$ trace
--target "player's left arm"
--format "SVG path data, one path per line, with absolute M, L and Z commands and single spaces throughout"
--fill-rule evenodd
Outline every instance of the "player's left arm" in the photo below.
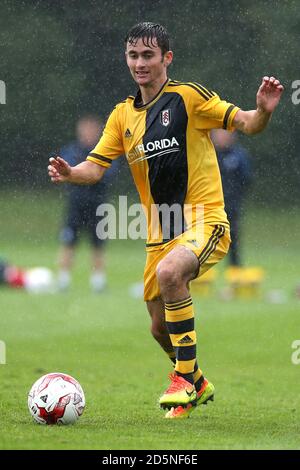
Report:
M 234 117 L 233 122 L 233 126 L 244 133 L 249 135 L 261 132 L 267 125 L 272 115 L 280 100 L 284 87 L 277 78 L 264 76 L 257 93 L 256 98 L 257 109 L 248 111 L 239 110 Z

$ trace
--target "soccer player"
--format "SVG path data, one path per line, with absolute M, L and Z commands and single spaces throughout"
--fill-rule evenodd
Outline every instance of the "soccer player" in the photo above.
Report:
M 91 247 L 91 258 L 92 270 L 90 278 L 90 286 L 94 292 L 100 292 L 106 287 L 106 277 L 104 263 L 104 241 L 96 235 L 96 227 L 99 220 L 96 215 L 96 210 L 99 205 L 107 200 L 108 187 L 112 174 L 111 170 L 99 184 L 83 186 L 77 185 L 67 186 L 66 190 L 67 202 L 63 226 L 60 232 L 60 237 L 61 247 L 59 255 L 58 289 L 62 291 L 68 289 L 71 282 L 71 271 L 73 263 L 76 244 L 83 230 L 87 231 L 90 239 Z M 86 156 L 94 147 L 98 141 L 103 129 L 103 124 L 100 118 L 94 115 L 85 115 L 80 118 L 76 125 L 76 140 L 63 147 L 59 153 L 69 165 L 74 166 L 85 160 Z
M 147 257 L 144 275 L 144 296 L 152 321 L 151 333 L 175 364 L 174 373 L 170 375 L 171 384 L 159 400 L 161 407 L 168 409 L 166 418 L 187 418 L 196 405 L 204 403 L 213 398 L 214 386 L 204 376 L 197 363 L 193 303 L 189 291 L 189 282 L 206 271 L 224 257 L 230 245 L 229 225 L 225 214 L 221 181 L 216 156 L 209 132 L 212 128 L 237 129 L 247 134 L 254 134 L 264 130 L 281 97 L 283 87 L 275 77 L 264 77 L 257 93 L 257 106 L 256 110 L 244 111 L 234 105 L 220 99 L 216 93 L 197 83 L 176 81 L 168 79 L 168 68 L 173 58 L 166 29 L 162 25 L 145 22 L 135 25 L 128 33 L 125 40 L 125 52 L 128 68 L 139 89 L 135 97 L 131 96 L 117 105 L 110 115 L 100 141 L 84 162 L 72 168 L 60 157 L 50 159 L 49 174 L 53 183 L 67 182 L 79 184 L 89 184 L 98 182 L 115 159 L 125 154 L 143 205 L 146 209 L 148 228 Z M 171 208 L 175 205 L 181 208 L 181 225 L 173 215 L 167 223 L 158 208 L 162 206 Z
M 25 287 L 25 283 L 26 273 L 25 269 L 14 266 L 9 263 L 5 260 L 0 258 L 0 286 L 3 285 L 16 288 L 21 288 Z
M 225 206 L 225 210 L 230 224 L 230 232 L 231 242 L 230 249 L 228 254 L 230 266 L 242 266 L 240 248 L 240 222 L 243 203 L 244 198 L 251 181 L 251 167 L 249 154 L 246 149 L 237 142 L 237 132 L 229 132 L 223 129 L 217 129 L 212 132 L 212 140 L 215 146 L 222 182 Z

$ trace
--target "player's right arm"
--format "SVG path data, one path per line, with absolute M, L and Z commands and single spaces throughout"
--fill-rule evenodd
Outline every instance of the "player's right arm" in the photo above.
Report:
M 66 182 L 75 184 L 88 185 L 94 184 L 98 182 L 102 177 L 106 170 L 106 168 L 90 161 L 85 161 L 73 167 L 72 167 L 61 157 L 58 156 L 49 160 L 48 173 L 50 178 L 53 183 L 64 183 Z

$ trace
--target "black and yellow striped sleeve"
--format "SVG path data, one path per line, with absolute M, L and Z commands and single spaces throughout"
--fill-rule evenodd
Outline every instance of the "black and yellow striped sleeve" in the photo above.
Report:
M 228 106 L 223 119 L 223 129 L 228 130 L 233 130 L 234 128 L 233 123 L 233 119 L 236 114 L 240 108 L 232 104 L 228 104 L 230 105 Z
M 172 80 L 168 83 L 170 88 L 175 87 L 182 87 L 178 89 L 181 90 L 185 95 L 185 91 L 188 90 L 191 92 L 191 90 L 194 90 L 196 97 L 198 94 L 198 98 L 203 99 L 201 100 L 207 101 L 211 99 L 212 97 L 216 95 L 215 92 L 212 91 L 206 88 L 202 85 L 196 82 L 181 82 Z
M 198 92 L 198 98 L 195 93 L 193 107 L 196 128 L 205 129 L 222 128 L 228 130 L 233 130 L 234 128 L 232 124 L 234 117 L 239 109 L 238 107 L 222 99 L 214 92 L 205 88 L 198 84 L 193 84 L 194 89 Z
M 112 163 L 112 159 L 105 157 L 94 152 L 90 152 L 87 157 L 86 159 L 89 161 L 91 161 L 107 168 L 109 168 L 110 167 Z

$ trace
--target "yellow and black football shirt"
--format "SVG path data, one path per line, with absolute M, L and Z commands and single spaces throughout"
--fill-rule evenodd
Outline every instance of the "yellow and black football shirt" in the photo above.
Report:
M 147 247 L 157 247 L 188 229 L 190 225 L 200 222 L 199 217 L 206 223 L 228 223 L 224 207 L 222 185 L 216 156 L 209 132 L 214 128 L 233 129 L 232 121 L 239 108 L 223 100 L 215 93 L 196 83 L 167 80 L 157 96 L 150 102 L 143 106 L 140 91 L 135 98 L 131 96 L 116 106 L 108 119 L 101 139 L 86 159 L 107 168 L 111 166 L 113 160 L 125 154 L 129 165 L 146 214 L 148 230 Z M 167 237 L 164 231 L 161 211 L 154 212 L 157 207 L 182 207 L 182 224 L 178 234 L 178 227 L 174 228 L 171 220 Z M 156 217 L 158 228 L 153 229 L 153 221 Z M 194 215 L 187 221 L 186 215 L 189 211 Z M 195 206 L 203 208 L 199 211 L 195 210 Z

